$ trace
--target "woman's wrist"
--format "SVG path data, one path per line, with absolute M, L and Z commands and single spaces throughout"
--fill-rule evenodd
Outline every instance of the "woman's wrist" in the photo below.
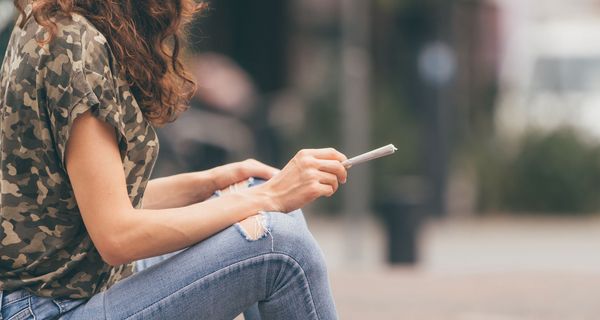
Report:
M 195 174 L 194 180 L 197 185 L 199 190 L 203 190 L 203 193 L 205 193 L 209 196 L 218 190 L 222 189 L 219 183 L 219 177 L 218 172 L 215 171 L 215 168 L 207 170 L 193 173 Z
M 261 209 L 259 210 L 266 211 L 281 211 L 280 207 L 281 207 L 278 203 L 276 199 L 277 198 L 275 194 L 271 189 L 267 183 L 247 189 L 246 191 L 258 200 L 261 204 Z
M 209 180 L 210 180 L 213 191 L 221 190 L 244 179 L 237 179 L 240 174 L 235 170 L 239 170 L 232 165 L 234 164 L 229 164 L 220 166 L 204 171 L 207 175 Z
M 205 200 L 211 196 L 217 189 L 216 184 L 214 180 L 213 173 L 208 170 L 206 171 L 192 172 L 181 174 L 176 177 L 180 179 L 179 187 L 181 188 L 182 194 L 187 200 L 183 200 L 188 204 L 197 203 Z

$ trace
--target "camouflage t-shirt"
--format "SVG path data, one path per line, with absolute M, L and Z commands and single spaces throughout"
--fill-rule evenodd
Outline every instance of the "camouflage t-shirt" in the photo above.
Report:
M 47 37 L 46 30 L 38 25 L 33 18 L 28 19 L 23 28 L 15 27 L 0 75 L 1 138 L 0 207 L 0 290 L 26 289 L 40 296 L 55 297 L 86 298 L 104 289 L 132 273 L 132 264 L 112 267 L 103 262 L 83 223 L 64 164 L 65 149 L 72 124 L 76 117 L 89 110 L 95 116 L 113 126 L 117 135 L 130 199 L 134 207 L 140 208 L 143 194 L 158 151 L 157 135 L 151 125 L 144 117 L 126 81 L 118 73 L 117 65 L 105 38 L 92 24 L 78 14 L 72 18 L 59 18 L 57 37 L 49 44 L 41 46 L 38 40 Z

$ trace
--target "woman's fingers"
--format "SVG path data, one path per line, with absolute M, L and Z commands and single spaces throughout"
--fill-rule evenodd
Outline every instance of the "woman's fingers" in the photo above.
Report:
M 338 182 L 345 183 L 347 179 L 347 172 L 346 168 L 342 164 L 342 163 L 336 160 L 318 160 L 317 168 L 322 171 L 333 174 L 337 176 Z
M 327 196 L 331 196 L 332 194 L 336 192 L 339 186 L 338 177 L 335 175 L 330 173 L 324 172 L 320 172 L 319 184 L 324 185 L 331 186 L 331 193 L 329 193 L 330 190 L 326 190 L 329 191 L 323 195 Z
M 325 148 L 323 149 L 310 149 L 306 150 L 309 151 L 315 158 L 319 159 L 332 160 L 336 160 L 340 162 L 347 160 L 347 157 L 343 154 L 333 148 Z
M 253 159 L 249 159 L 244 161 L 245 170 L 243 179 L 250 177 L 254 177 L 261 178 L 266 180 L 270 179 L 275 175 L 280 172 L 280 170 Z
M 337 191 L 331 185 L 327 184 L 320 184 L 318 185 L 320 196 L 330 197 Z

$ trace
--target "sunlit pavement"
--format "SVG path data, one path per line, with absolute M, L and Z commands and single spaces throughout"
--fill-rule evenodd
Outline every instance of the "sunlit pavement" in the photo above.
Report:
M 384 236 L 376 222 L 367 219 L 357 225 L 342 219 L 327 219 L 308 214 L 308 221 L 312 231 L 324 250 L 330 270 L 331 281 L 341 319 L 456 319 L 465 320 L 486 319 L 495 320 L 548 319 L 600 319 L 600 219 L 520 218 L 505 217 L 451 220 L 428 223 L 421 237 L 421 263 L 416 267 L 391 268 L 385 265 Z

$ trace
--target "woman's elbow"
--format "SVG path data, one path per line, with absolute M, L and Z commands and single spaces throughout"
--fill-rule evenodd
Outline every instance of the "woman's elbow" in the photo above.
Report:
M 137 241 L 132 241 L 132 225 L 135 225 L 135 221 L 127 218 L 133 216 L 125 212 L 121 214 L 115 214 L 113 219 L 107 219 L 91 221 L 86 226 L 92 241 L 99 254 L 104 262 L 112 266 L 118 266 L 135 260 L 131 255 L 132 249 L 130 246 Z
M 103 261 L 109 265 L 114 267 L 131 262 L 133 259 L 127 255 L 128 250 L 124 246 L 123 242 L 117 239 L 108 237 L 104 237 L 98 241 L 93 241 Z
M 118 254 L 109 253 L 111 254 L 103 253 L 105 254 L 100 253 L 101 257 L 104 262 L 109 265 L 113 267 L 116 267 L 130 262 L 133 261 L 129 259 Z

